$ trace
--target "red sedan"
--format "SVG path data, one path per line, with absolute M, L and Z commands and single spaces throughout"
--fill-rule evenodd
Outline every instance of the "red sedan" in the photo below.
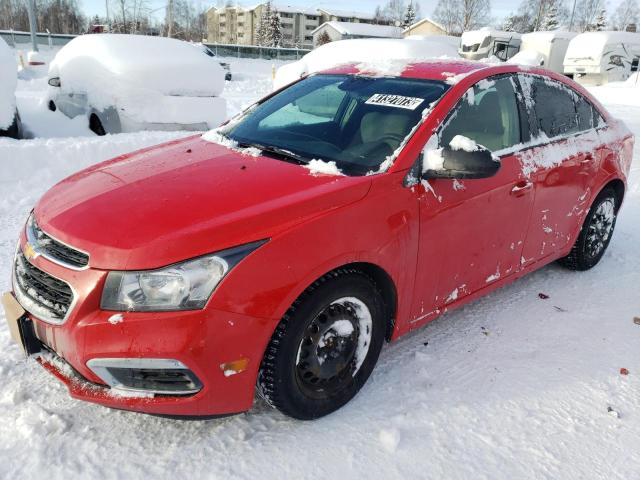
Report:
M 253 405 L 255 388 L 273 407 L 302 420 L 330 414 L 353 398 L 371 374 L 383 344 L 557 259 L 571 270 L 589 270 L 601 260 L 610 241 L 625 192 L 634 139 L 591 95 L 573 81 L 545 70 L 451 61 L 407 64 L 394 73 L 364 65 L 343 67 L 304 78 L 264 99 L 216 131 L 135 152 L 89 168 L 55 185 L 36 205 L 21 234 L 13 275 L 13 290 L 2 297 L 10 329 L 22 346 L 68 386 L 71 396 L 111 407 L 161 415 L 204 417 L 244 412 Z

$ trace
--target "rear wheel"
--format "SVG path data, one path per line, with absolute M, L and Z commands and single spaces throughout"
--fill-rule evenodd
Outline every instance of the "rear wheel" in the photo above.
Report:
M 560 260 L 561 264 L 569 269 L 583 271 L 593 268 L 602 258 L 611 240 L 617 219 L 618 201 L 615 191 L 608 187 L 599 194 L 586 217 L 580 233 L 569 255 Z
M 103 136 L 107 134 L 98 116 L 94 113 L 90 115 L 89 120 L 89 127 L 92 132 L 99 136 Z
M 354 397 L 367 380 L 376 363 L 383 343 L 386 327 L 385 311 L 382 295 L 373 280 L 361 272 L 351 269 L 339 269 L 323 277 L 312 285 L 294 304 L 283 318 L 273 335 L 262 362 L 258 383 L 259 391 L 268 402 L 286 415 L 305 420 L 318 418 L 337 410 Z

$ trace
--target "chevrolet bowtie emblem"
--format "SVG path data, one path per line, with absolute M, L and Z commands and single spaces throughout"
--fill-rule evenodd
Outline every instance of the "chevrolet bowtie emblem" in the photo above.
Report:
M 23 248 L 23 253 L 25 257 L 29 260 L 31 260 L 35 258 L 39 255 L 38 253 L 32 245 L 28 242 L 26 242 Z

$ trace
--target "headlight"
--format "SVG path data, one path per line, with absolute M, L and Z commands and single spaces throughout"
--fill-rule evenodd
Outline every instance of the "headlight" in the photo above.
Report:
M 158 270 L 110 272 L 107 277 L 101 300 L 101 308 L 105 310 L 126 311 L 170 311 L 203 309 L 213 291 L 223 278 L 238 262 L 265 242 L 260 241 L 179 263 Z

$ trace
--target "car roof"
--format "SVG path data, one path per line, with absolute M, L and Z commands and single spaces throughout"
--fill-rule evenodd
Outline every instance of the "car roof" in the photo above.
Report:
M 487 75 L 491 75 L 494 70 L 498 73 L 504 71 L 505 64 L 494 64 L 457 59 L 433 59 L 435 60 L 399 61 L 394 60 L 377 62 L 351 63 L 318 72 L 322 74 L 357 74 L 377 76 L 383 76 L 426 79 L 431 80 L 445 80 L 451 77 L 468 75 L 476 71 L 483 70 Z M 519 71 L 516 65 L 508 65 L 508 71 Z

